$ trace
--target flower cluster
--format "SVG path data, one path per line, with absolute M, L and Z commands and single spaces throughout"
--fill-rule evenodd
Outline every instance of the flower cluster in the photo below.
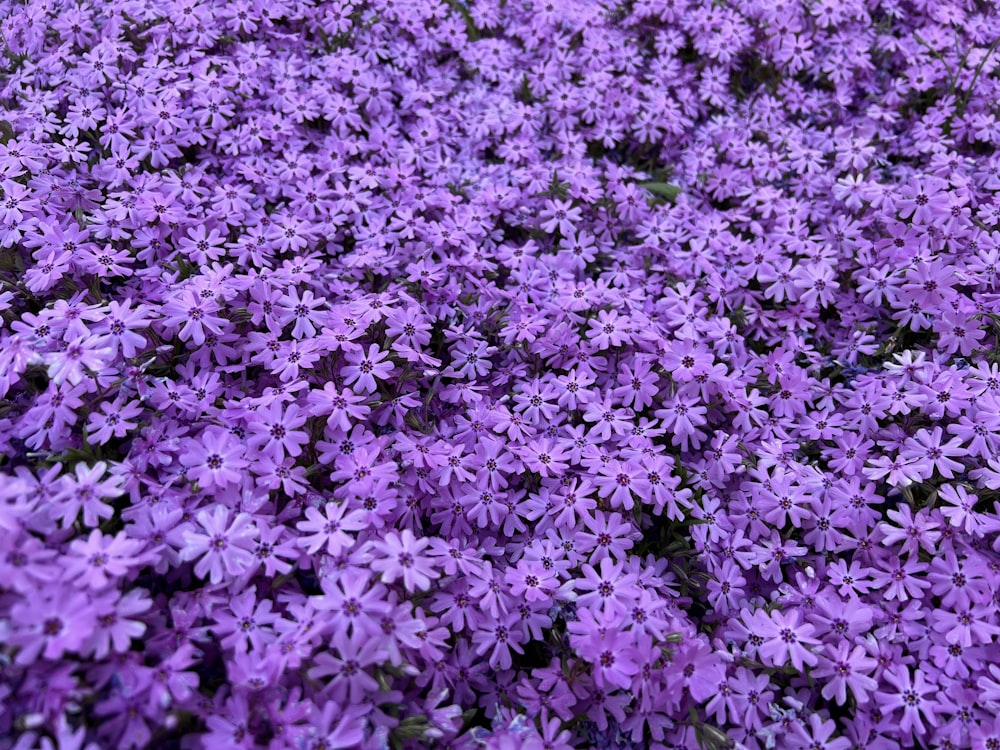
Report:
M 310 750 L 352 748 L 995 748 L 1000 747 L 1000 162 L 998 9 L 978 0 L 633 0 L 0 0 L 0 750 L 143 748 Z

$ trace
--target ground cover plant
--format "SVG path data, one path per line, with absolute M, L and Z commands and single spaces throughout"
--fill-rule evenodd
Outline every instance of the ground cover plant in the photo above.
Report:
M 993 2 L 838 0 L 369 0 L 0 0 L 0 748 L 16 750 L 446 748 L 1000 748 L 1000 157 L 999 13 Z

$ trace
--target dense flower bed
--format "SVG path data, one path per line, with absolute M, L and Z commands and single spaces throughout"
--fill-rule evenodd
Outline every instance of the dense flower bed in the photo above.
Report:
M 1000 748 L 1000 276 L 998 13 L 992 1 L 706 0 L 369 0 L 2 0 L 0 169 L 0 748 L 570 748 Z

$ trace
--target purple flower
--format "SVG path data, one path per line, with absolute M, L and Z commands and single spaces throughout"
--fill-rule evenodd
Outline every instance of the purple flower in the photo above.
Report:
M 200 529 L 185 531 L 184 536 L 184 546 L 180 554 L 181 559 L 187 561 L 197 559 L 194 569 L 196 574 L 204 579 L 207 575 L 212 583 L 219 583 L 225 574 L 239 576 L 253 563 L 253 552 L 256 532 L 251 515 L 239 512 L 231 520 L 229 511 L 223 506 L 216 506 L 211 513 L 207 510 L 198 511 L 196 518 Z
M 82 593 L 58 587 L 47 587 L 40 590 L 37 598 L 16 603 L 11 610 L 11 622 L 13 627 L 7 639 L 10 644 L 19 648 L 15 661 L 22 665 L 29 665 L 39 658 L 55 661 L 65 653 L 81 652 L 87 642 L 98 627 L 97 613 L 90 599 Z
M 375 556 L 371 563 L 372 569 L 381 573 L 381 580 L 385 583 L 393 583 L 397 578 L 401 578 L 407 591 L 426 590 L 430 588 L 432 580 L 438 577 L 435 561 L 424 552 L 430 545 L 428 538 L 417 539 L 410 530 L 405 529 L 400 533 L 391 532 L 381 540 L 374 542 L 372 549 Z
M 350 352 L 347 357 L 348 365 L 343 368 L 343 374 L 346 385 L 354 385 L 355 392 L 368 393 L 374 393 L 377 389 L 377 381 L 386 379 L 395 368 L 394 363 L 385 361 L 389 353 L 381 350 L 374 344 L 369 347 L 367 354 L 360 352 Z
M 940 724 L 937 712 L 941 704 L 934 697 L 938 692 L 938 686 L 928 680 L 922 670 L 917 669 L 912 672 L 904 666 L 894 670 L 889 670 L 884 673 L 884 678 L 890 685 L 883 691 L 876 692 L 874 697 L 883 711 L 892 712 L 901 711 L 902 715 L 899 720 L 899 727 L 906 738 L 913 734 L 922 735 L 926 730 L 925 721 L 932 726 Z
M 248 461 L 244 458 L 246 450 L 230 433 L 217 429 L 209 429 L 204 432 L 199 441 L 189 443 L 189 449 L 180 455 L 180 461 L 187 469 L 187 475 L 205 489 L 223 488 L 242 482 L 243 477 L 242 470 L 248 466 Z
M 625 614 L 638 597 L 637 576 L 631 573 L 623 573 L 623 563 L 610 557 L 604 557 L 599 564 L 599 571 L 589 564 L 581 566 L 582 577 L 575 582 L 576 591 L 586 592 L 578 596 L 577 603 L 581 606 L 603 610 L 605 618 Z
M 815 666 L 818 661 L 816 654 L 809 648 L 821 642 L 811 636 L 815 631 L 814 626 L 801 622 L 801 614 L 796 609 L 786 615 L 779 611 L 773 611 L 765 618 L 761 620 L 759 634 L 764 639 L 757 651 L 764 661 L 778 667 L 789 663 L 801 672 L 805 665 Z
M 526 638 L 519 622 L 519 616 L 515 613 L 508 613 L 498 617 L 492 622 L 484 624 L 482 628 L 473 634 L 472 639 L 477 654 L 484 657 L 489 651 L 488 662 L 493 669 L 510 669 L 513 663 L 513 654 L 524 654 L 522 644 Z
M 490 747 L 964 747 L 991 743 L 1000 688 L 996 669 L 1000 371 L 989 345 L 1000 308 L 1000 141 L 991 4 L 745 3 L 657 0 L 618 4 L 612 14 L 589 2 L 330 2 L 6 3 L 0 131 L 0 627 L 4 656 L 0 746 L 293 748 Z M 494 724 L 467 731 L 469 710 Z
M 67 563 L 66 573 L 79 584 L 97 590 L 103 589 L 115 580 L 127 574 L 131 568 L 140 566 L 144 560 L 137 554 L 144 548 L 143 543 L 126 537 L 123 533 L 112 536 L 103 535 L 99 530 L 93 529 L 86 541 L 79 539 L 71 543 Z
M 142 589 L 132 589 L 123 595 L 110 591 L 103 594 L 94 601 L 94 605 L 98 626 L 95 630 L 89 644 L 96 659 L 103 659 L 112 651 L 120 654 L 128 651 L 133 639 L 141 638 L 147 631 L 147 624 L 136 617 L 150 610 L 153 603 Z
M 870 676 L 874 671 L 877 662 L 867 656 L 864 648 L 859 645 L 852 646 L 848 641 L 842 641 L 835 646 L 827 644 L 825 653 L 820 655 L 818 664 L 810 673 L 816 678 L 827 678 L 822 689 L 822 696 L 828 700 L 835 699 L 839 706 L 847 702 L 847 690 L 850 689 L 852 695 L 859 705 L 867 703 L 870 694 L 877 689 L 878 683 Z
M 118 477 L 104 478 L 108 468 L 107 462 L 100 461 L 89 467 L 82 463 L 75 465 L 75 476 L 64 475 L 61 488 L 55 493 L 53 499 L 56 504 L 52 511 L 53 517 L 61 520 L 64 527 L 68 527 L 75 521 L 82 509 L 84 524 L 89 527 L 97 526 L 99 519 L 111 518 L 113 514 L 112 506 L 104 501 L 121 495 L 122 480 Z

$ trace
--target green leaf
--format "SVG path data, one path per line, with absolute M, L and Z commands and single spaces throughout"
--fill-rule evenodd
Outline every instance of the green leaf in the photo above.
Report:
M 392 736 L 402 741 L 420 739 L 425 739 L 425 732 L 430 726 L 425 716 L 421 715 L 417 716 L 410 716 L 406 718 L 396 727 L 392 731 Z
M 673 200 L 683 192 L 679 186 L 673 184 L 660 182 L 643 182 L 638 185 L 655 195 L 665 198 L 669 200 Z
M 0 120 L 0 144 L 5 144 L 15 138 L 15 133 L 11 123 L 5 120 Z

